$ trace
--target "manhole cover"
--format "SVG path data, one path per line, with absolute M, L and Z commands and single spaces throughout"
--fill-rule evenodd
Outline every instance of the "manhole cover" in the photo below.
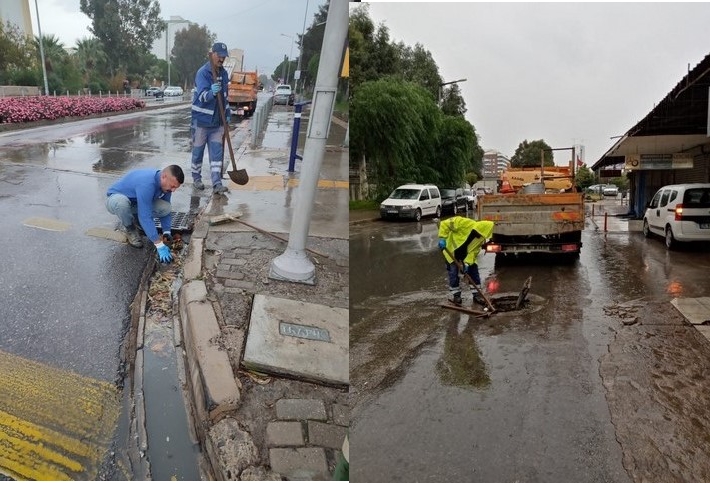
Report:
M 171 212 L 172 218 L 171 231 L 176 232 L 192 232 L 194 225 L 194 215 L 186 212 Z M 162 230 L 161 222 L 158 218 L 154 218 L 155 224 L 157 229 Z

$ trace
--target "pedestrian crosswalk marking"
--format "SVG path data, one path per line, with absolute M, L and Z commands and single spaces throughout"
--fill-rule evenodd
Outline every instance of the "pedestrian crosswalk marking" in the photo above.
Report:
M 110 383 L 89 378 L 0 351 L 0 379 L 2 386 L 0 393 L 0 473 L 19 480 L 89 480 L 97 478 L 100 465 L 108 449 L 120 410 L 120 405 L 117 388 Z

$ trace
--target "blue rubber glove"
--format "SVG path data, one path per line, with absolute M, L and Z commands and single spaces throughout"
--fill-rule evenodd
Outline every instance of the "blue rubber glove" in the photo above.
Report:
M 159 261 L 162 263 L 168 263 L 172 261 L 173 257 L 171 253 L 169 248 L 162 242 L 158 243 L 160 244 L 155 245 L 157 250 Z
M 443 250 L 445 247 L 446 249 L 446 239 L 442 238 L 440 238 L 438 244 L 440 250 Z
M 221 90 L 221 83 L 213 83 L 211 86 L 211 90 L 213 94 L 214 95 L 216 96 Z
M 466 263 L 464 263 L 463 266 L 463 273 L 468 273 L 468 272 L 470 265 Z
M 230 108 L 227 108 L 226 111 L 226 123 L 229 124 L 231 123 L 231 119 L 232 113 Z

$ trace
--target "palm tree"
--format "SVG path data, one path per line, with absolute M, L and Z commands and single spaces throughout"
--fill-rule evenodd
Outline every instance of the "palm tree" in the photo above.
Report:
M 76 59 L 77 65 L 82 75 L 84 85 L 88 84 L 90 78 L 94 75 L 100 75 L 100 71 L 106 62 L 107 57 L 104 51 L 102 42 L 96 38 L 85 38 L 77 40 L 73 56 Z
M 55 68 L 61 65 L 68 55 L 63 45 L 55 35 L 51 34 L 42 36 L 42 42 L 45 60 L 45 67 L 48 73 L 54 72 Z M 33 44 L 36 49 L 38 59 L 40 56 L 39 37 L 35 36 Z

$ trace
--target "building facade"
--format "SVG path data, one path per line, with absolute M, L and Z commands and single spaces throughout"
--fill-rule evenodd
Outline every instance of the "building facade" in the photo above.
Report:
M 29 4 L 29 0 L 0 0 L 0 20 L 4 24 L 9 22 L 17 26 L 22 34 L 32 37 L 34 36 Z
M 495 150 L 488 150 L 484 152 L 482 167 L 482 174 L 483 179 L 498 179 L 501 173 L 510 167 L 510 159 L 501 153 Z

